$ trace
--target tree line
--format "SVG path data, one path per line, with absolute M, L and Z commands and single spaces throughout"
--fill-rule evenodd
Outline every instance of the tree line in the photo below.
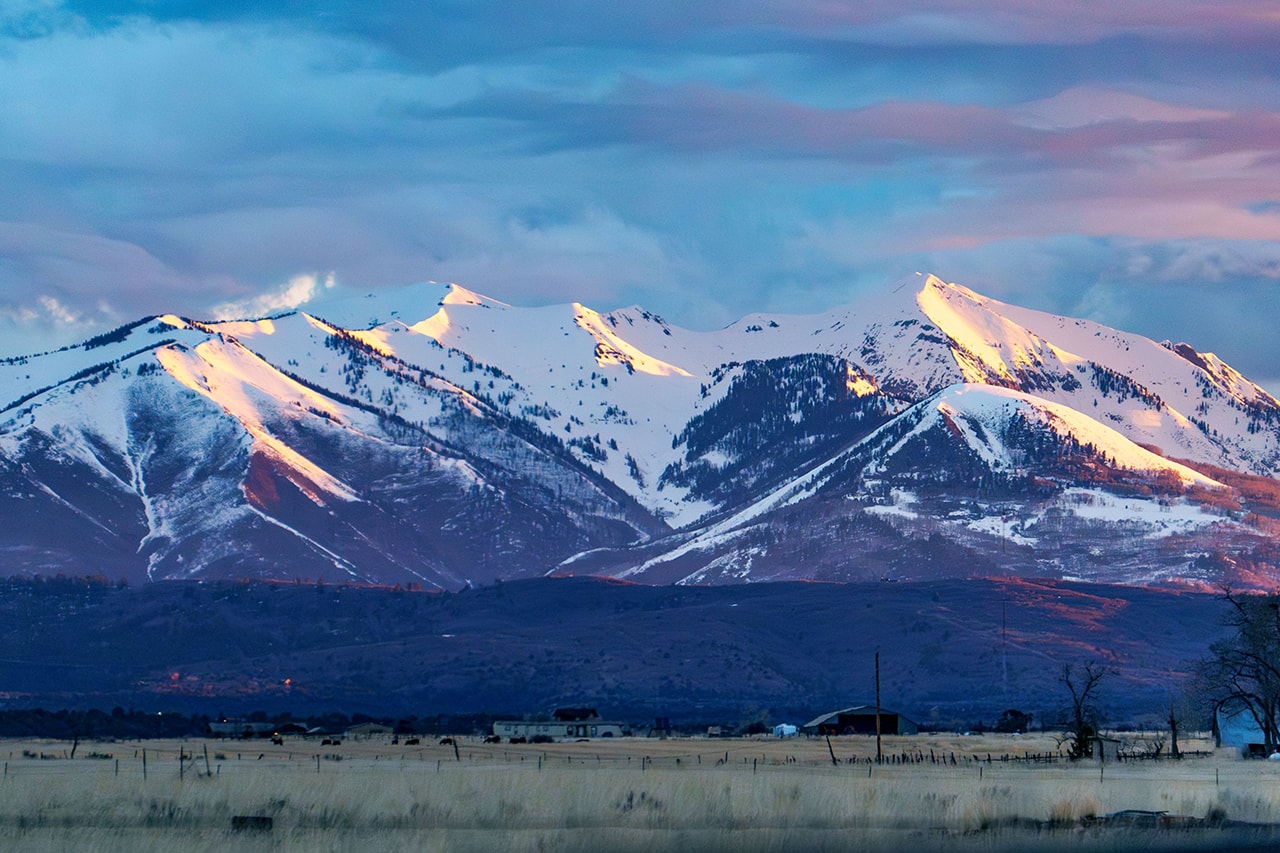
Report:
M 79 740 L 184 738 L 208 736 L 210 722 L 229 719 L 225 714 L 189 714 L 167 711 L 159 712 L 115 707 L 108 711 L 97 709 L 71 709 L 51 710 L 40 708 L 0 710 L 0 737 Z M 253 711 L 235 719 L 249 722 L 296 723 L 328 733 L 340 733 L 355 725 L 372 722 L 388 726 L 397 734 L 443 734 L 490 730 L 495 716 L 484 713 L 391 717 L 375 716 L 359 713 L 327 712 L 298 718 L 290 713 L 272 714 L 262 711 Z

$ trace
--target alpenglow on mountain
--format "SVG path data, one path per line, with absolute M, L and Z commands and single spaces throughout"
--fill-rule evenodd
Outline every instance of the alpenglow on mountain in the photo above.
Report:
M 813 316 L 754 315 L 714 332 L 685 331 L 638 307 L 601 314 L 583 305 L 517 308 L 454 286 L 429 283 L 264 319 L 205 322 L 168 315 L 149 317 L 67 349 L 0 361 L 0 570 L 4 574 L 98 574 L 126 580 L 246 577 L 341 580 L 447 588 L 553 573 L 600 574 L 649 583 L 732 583 L 790 579 L 855 580 L 1017 575 L 1139 584 L 1186 583 L 1273 587 L 1280 530 L 1280 402 L 1210 353 L 999 302 L 931 276 L 848 307 Z

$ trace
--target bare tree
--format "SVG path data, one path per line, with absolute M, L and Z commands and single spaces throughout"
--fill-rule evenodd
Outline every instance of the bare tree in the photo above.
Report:
M 1182 722 L 1182 716 L 1179 712 L 1178 704 L 1172 697 L 1169 702 L 1167 721 L 1169 725 L 1170 735 L 1170 754 L 1175 759 L 1181 759 L 1181 754 L 1179 740 L 1179 733 Z
M 1229 703 L 1245 709 L 1261 731 L 1266 751 L 1270 753 L 1280 741 L 1280 618 L 1280 595 L 1242 595 L 1224 590 L 1223 598 L 1230 606 L 1226 624 L 1232 631 L 1230 635 L 1211 646 L 1211 656 L 1207 664 L 1207 673 L 1214 685 L 1218 708 Z
M 1181 758 L 1180 736 L 1189 726 L 1192 730 L 1203 728 L 1211 719 L 1217 704 L 1217 692 L 1215 680 L 1212 675 L 1212 667 L 1205 661 L 1188 663 L 1191 673 L 1181 683 L 1171 687 L 1167 695 L 1164 711 L 1169 730 L 1170 756 L 1176 759 Z
M 1068 690 L 1072 702 L 1066 713 L 1065 729 L 1058 746 L 1066 745 L 1069 759 L 1076 760 L 1093 756 L 1093 740 L 1097 735 L 1100 721 L 1099 694 L 1102 683 L 1110 674 L 1110 670 L 1097 662 L 1089 662 L 1080 667 L 1069 663 L 1063 665 L 1059 680 Z

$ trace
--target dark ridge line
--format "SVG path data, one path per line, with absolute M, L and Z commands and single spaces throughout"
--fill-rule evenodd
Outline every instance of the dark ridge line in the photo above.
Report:
M 34 398 L 61 387 L 115 367 L 127 360 L 148 351 L 152 351 L 161 347 L 178 343 L 176 339 L 168 338 L 141 348 L 110 361 L 100 363 L 81 370 L 64 379 L 26 394 L 0 409 L 0 413 L 7 412 Z

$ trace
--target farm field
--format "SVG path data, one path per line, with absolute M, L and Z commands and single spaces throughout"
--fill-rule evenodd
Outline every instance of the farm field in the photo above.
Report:
M 200 740 L 78 743 L 58 741 L 0 741 L 0 848 L 7 850 L 355 850 L 769 850 L 1063 851 L 1264 849 L 1280 842 L 1280 763 L 1240 760 L 1222 753 L 1179 761 L 1130 761 L 1105 765 L 1035 761 L 1058 748 L 1051 735 L 921 736 L 884 738 L 884 752 L 898 763 L 874 765 L 875 738 L 789 739 L 630 738 L 554 744 L 486 744 L 472 737 L 408 746 L 379 738 L 331 745 L 300 738 L 284 742 Z M 1195 818 L 1182 821 L 1141 816 L 1104 822 L 1090 819 L 1127 809 Z M 1202 740 L 1183 748 L 1208 749 Z

